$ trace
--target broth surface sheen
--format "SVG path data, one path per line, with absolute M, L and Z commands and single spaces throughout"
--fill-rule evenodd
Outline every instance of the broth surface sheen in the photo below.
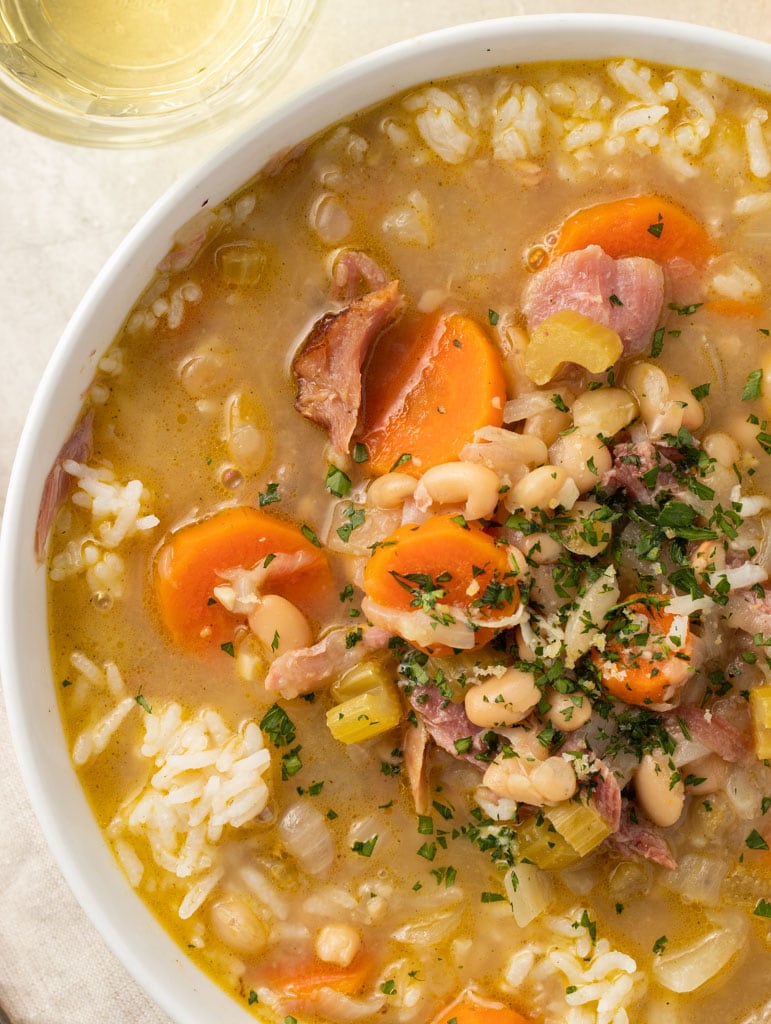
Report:
M 203 209 L 183 230 L 101 362 L 78 424 L 47 484 L 38 530 L 49 565 L 52 662 L 72 758 L 101 827 L 130 882 L 184 951 L 258 1021 L 466 1022 L 482 1006 L 492 1024 L 692 1024 L 706 1020 L 760 1024 L 771 1011 L 771 770 L 771 594 L 769 571 L 771 348 L 771 133 L 768 97 L 707 73 L 615 60 L 606 63 L 536 64 L 426 84 L 351 117 L 274 160 L 223 206 Z

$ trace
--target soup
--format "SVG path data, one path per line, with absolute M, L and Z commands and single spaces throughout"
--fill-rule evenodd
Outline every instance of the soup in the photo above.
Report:
M 259 1021 L 611 1022 L 763 1021 L 768 1013 L 771 706 L 767 517 L 770 491 L 768 257 L 771 210 L 767 98 L 713 75 L 616 60 L 603 64 L 538 64 L 425 85 L 348 119 L 276 159 L 229 201 L 186 224 L 100 363 L 80 419 L 46 482 L 37 539 L 49 570 L 52 657 L 65 729 L 85 792 L 127 878 L 184 951 Z

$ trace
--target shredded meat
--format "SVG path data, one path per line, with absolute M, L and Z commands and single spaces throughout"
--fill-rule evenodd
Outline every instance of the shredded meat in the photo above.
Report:
M 424 723 L 419 718 L 416 725 L 408 723 L 405 731 L 403 745 L 404 762 L 416 813 L 425 814 L 428 810 L 430 799 L 427 770 L 427 762 L 428 732 Z
M 601 481 L 602 488 L 611 493 L 619 489 L 624 490 L 633 500 L 643 503 L 650 504 L 658 494 L 664 491 L 675 493 L 682 488 L 674 476 L 676 451 L 663 445 L 647 441 L 635 443 L 623 443 L 613 446 L 612 451 L 613 462 L 611 469 L 604 474 Z M 655 480 L 651 480 L 650 473 L 656 468 Z
M 760 633 L 765 637 L 771 636 L 771 589 L 767 586 L 762 588 L 762 595 L 754 588 L 738 591 L 730 596 L 727 605 L 728 620 L 733 627 L 740 629 L 753 636 Z
M 686 728 L 690 735 L 724 760 L 731 763 L 739 762 L 747 755 L 751 746 L 749 737 L 720 715 L 719 711 L 714 711 L 690 705 L 684 705 L 664 715 L 668 728 L 678 730 L 682 733 Z
M 595 759 L 594 763 L 599 769 L 599 777 L 593 788 L 590 799 L 597 811 L 609 825 L 613 833 L 618 832 L 621 822 L 622 802 L 621 789 L 618 781 L 612 770 L 601 759 Z
M 369 652 L 386 649 L 392 635 L 376 627 L 363 627 L 361 640 L 350 647 L 348 639 L 350 631 L 344 628 L 330 630 L 322 639 L 312 646 L 286 652 L 275 659 L 271 665 L 265 681 L 266 691 L 277 691 L 284 699 L 292 699 L 303 694 L 317 691 L 361 661 Z
M 624 856 L 637 855 L 654 862 L 670 870 L 676 868 L 677 864 L 666 841 L 658 828 L 644 818 L 639 810 L 635 809 L 633 818 L 629 802 L 625 800 L 622 807 L 619 828 L 606 842 Z
M 339 313 L 327 313 L 316 322 L 291 366 L 299 385 L 295 406 L 300 413 L 328 430 L 332 445 L 338 452 L 347 452 L 357 423 L 361 401 L 361 368 L 370 343 L 399 317 L 403 307 L 403 300 L 398 290 L 398 282 L 394 282 L 355 301 Z
M 337 259 L 334 265 L 332 276 L 332 294 L 336 299 L 350 302 L 364 293 L 382 289 L 388 284 L 388 277 L 386 273 L 374 259 L 364 252 L 353 250 L 345 250 Z
M 584 249 L 558 257 L 533 277 L 525 292 L 523 307 L 530 331 L 550 315 L 565 310 L 574 310 L 615 331 L 624 343 L 624 355 L 637 355 L 649 347 L 662 308 L 664 296 L 664 276 L 661 267 L 650 259 L 638 257 L 616 259 L 606 254 L 598 245 L 590 245 Z
M 72 479 L 63 468 L 63 463 L 69 459 L 80 463 L 87 462 L 91 455 L 93 442 L 93 411 L 89 411 L 78 424 L 60 450 L 44 483 L 37 519 L 35 537 L 35 553 L 38 561 L 42 562 L 51 528 L 57 512 L 69 494 L 72 483 Z
M 487 739 L 488 731 L 477 726 L 468 719 L 463 703 L 454 703 L 445 698 L 435 685 L 408 688 L 407 696 L 420 721 L 423 722 L 430 737 L 439 747 L 457 758 L 466 760 L 482 772 L 486 766 L 487 760 L 494 753 Z M 470 738 L 471 742 L 468 750 L 458 749 L 456 743 Z

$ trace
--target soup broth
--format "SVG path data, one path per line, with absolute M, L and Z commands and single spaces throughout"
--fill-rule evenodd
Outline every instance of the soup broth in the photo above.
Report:
M 227 202 L 188 223 L 99 365 L 79 422 L 47 484 L 38 532 L 49 564 L 52 659 L 65 729 L 85 792 L 131 884 L 189 956 L 258 1021 L 445 1021 L 631 1022 L 764 1021 L 769 1013 L 771 703 L 768 565 L 771 224 L 769 99 L 711 74 L 616 60 L 601 64 L 536 64 L 424 85 L 352 117 L 277 158 Z

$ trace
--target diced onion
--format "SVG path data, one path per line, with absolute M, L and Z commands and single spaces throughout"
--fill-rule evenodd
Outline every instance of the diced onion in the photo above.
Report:
M 743 915 L 739 912 L 715 916 L 714 927 L 687 945 L 676 947 L 653 959 L 653 973 L 657 981 L 666 988 L 677 993 L 693 992 L 718 974 L 742 948 L 749 926 Z
M 524 928 L 548 909 L 552 895 L 552 886 L 549 877 L 536 866 L 520 862 L 516 867 L 507 872 L 504 879 L 504 885 L 507 897 L 511 905 L 515 920 L 519 927 Z

